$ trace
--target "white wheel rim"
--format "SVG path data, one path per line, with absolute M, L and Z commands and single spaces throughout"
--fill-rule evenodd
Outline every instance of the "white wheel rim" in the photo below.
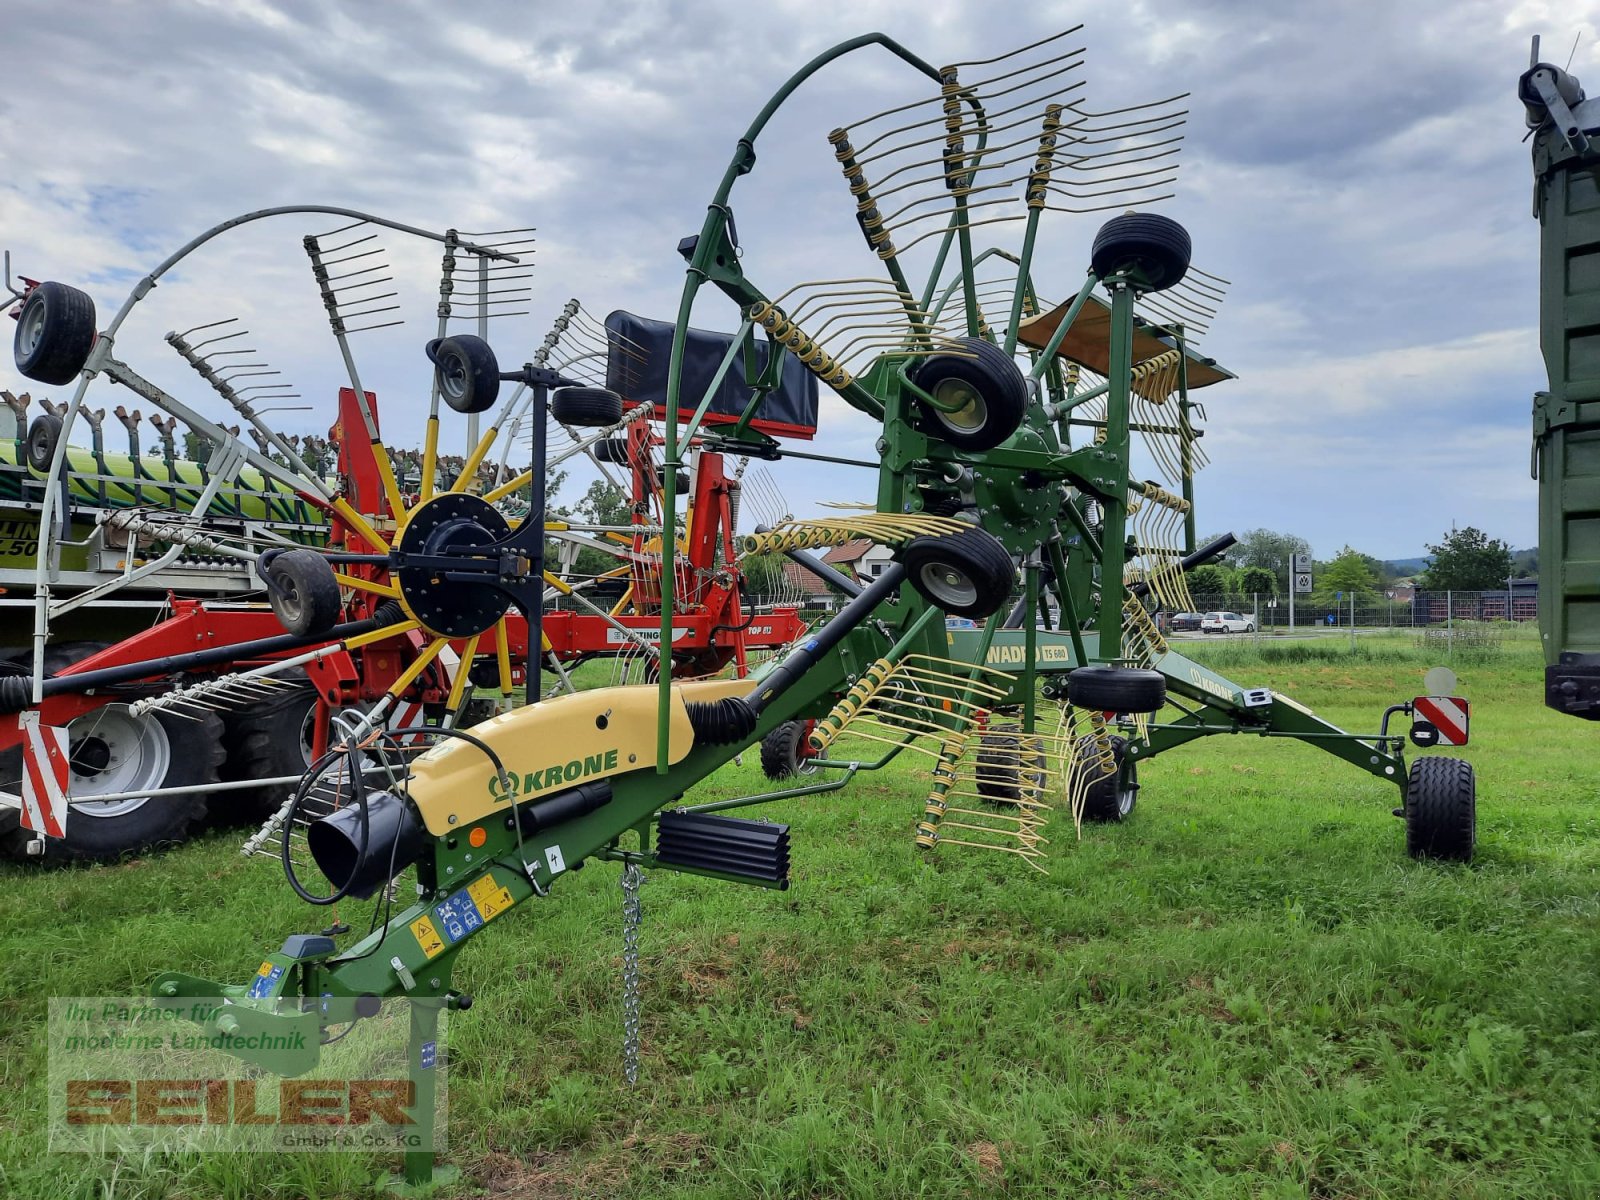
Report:
M 68 726 L 69 758 L 69 790 L 72 810 L 84 816 L 103 819 L 121 817 L 142 807 L 150 797 L 136 796 L 120 800 L 96 801 L 95 796 L 157 789 L 165 782 L 172 763 L 171 745 L 165 729 L 154 716 L 134 717 L 126 704 L 112 704 L 74 719 Z
M 957 378 L 947 378 L 937 382 L 932 391 L 932 396 L 943 404 L 960 404 L 951 410 L 936 409 L 939 420 L 948 428 L 959 433 L 972 433 L 982 430 L 987 423 L 987 406 L 981 393 L 966 380 Z
M 922 567 L 919 574 L 925 589 L 937 602 L 947 606 L 969 606 L 977 602 L 978 596 L 976 585 L 971 578 L 947 563 L 931 562 Z
M 32 354 L 42 340 L 45 320 L 45 304 L 41 301 L 30 306 L 25 310 L 18 334 L 20 352 L 24 355 Z
M 440 388 L 445 394 L 459 399 L 465 396 L 467 389 L 467 366 L 460 358 L 452 356 L 440 372 Z

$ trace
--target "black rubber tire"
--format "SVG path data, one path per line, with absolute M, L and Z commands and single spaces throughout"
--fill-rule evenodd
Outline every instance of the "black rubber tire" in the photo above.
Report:
M 988 617 L 1006 603 L 1015 583 L 1015 566 L 1008 551 L 995 537 L 979 527 L 973 527 L 954 534 L 915 537 L 901 549 L 899 557 L 914 588 L 930 602 L 950 615 L 979 619 Z
M 924 390 L 937 396 L 937 388 L 943 383 L 965 384 L 974 395 L 975 408 L 965 421 L 925 404 L 920 404 L 922 430 L 961 450 L 984 451 L 1000 445 L 1014 434 L 1024 419 L 1028 396 L 1026 382 L 1015 360 L 998 346 L 984 338 L 970 337 L 960 340 L 966 355 L 934 354 L 917 366 L 911 380 Z
M 629 465 L 628 440 L 624 438 L 611 438 L 595 442 L 590 448 L 597 462 L 615 465 Z
M 321 554 L 309 549 L 293 549 L 274 555 L 266 569 L 269 599 L 273 611 L 287 632 L 302 636 L 324 633 L 338 623 L 341 609 L 340 589 L 331 564 Z
M 782 723 L 767 734 L 760 743 L 760 764 L 764 775 L 770 780 L 781 781 L 807 772 L 806 761 L 815 757 L 810 751 L 807 740 L 814 722 L 795 720 Z
M 68 668 L 109 647 L 110 643 L 97 641 L 79 641 L 47 645 L 44 655 L 44 668 L 46 676 L 58 675 Z M 31 654 L 27 656 L 28 670 L 31 675 Z
M 1192 248 L 1190 236 L 1182 225 L 1168 217 L 1151 213 L 1127 213 L 1108 220 L 1097 233 L 1092 246 L 1091 261 L 1093 272 L 1102 278 L 1125 271 L 1135 273 L 1141 291 L 1157 292 L 1173 287 L 1184 278 L 1190 263 Z
M 151 798 L 128 813 L 108 818 L 88 815 L 75 803 L 69 809 L 64 840 L 45 839 L 44 863 L 111 861 L 152 848 L 181 844 L 205 818 L 208 798 L 204 792 Z M 211 713 L 198 721 L 158 712 L 145 719 L 156 721 L 167 738 L 170 760 L 161 787 L 194 786 L 217 782 L 223 757 L 222 721 Z M 25 855 L 27 843 L 40 835 L 11 824 L 0 836 L 0 850 L 14 858 L 37 863 L 41 859 Z M 21 750 L 15 748 L 0 756 L 0 774 L 8 781 L 21 776 Z
M 223 739 L 226 755 L 221 776 L 226 781 L 257 780 L 304 774 L 310 765 L 310 735 L 317 707 L 317 692 L 308 682 L 300 686 L 281 689 L 279 694 L 229 713 L 225 718 Z M 275 785 L 217 793 L 210 806 L 213 824 L 259 823 L 277 811 L 294 790 L 294 785 Z
M 999 807 L 1017 807 L 1022 799 L 1025 786 L 1032 800 L 1041 800 L 1048 781 L 1048 771 L 1042 764 L 1029 781 L 1021 759 L 1024 735 L 1016 728 L 998 728 L 981 734 L 976 761 L 975 779 L 977 792 L 984 801 Z
M 1410 770 L 1405 797 L 1406 841 L 1408 855 L 1414 858 L 1467 862 L 1472 859 L 1475 847 L 1475 772 L 1465 760 L 1438 756 L 1428 756 L 1416 759 Z
M 1072 705 L 1090 710 L 1115 713 L 1155 713 L 1164 705 L 1166 696 L 1166 681 L 1164 676 L 1153 670 L 1102 665 L 1090 665 L 1077 668 L 1068 674 L 1068 699 Z
M 690 481 L 689 474 L 686 470 L 679 470 L 676 474 L 676 494 L 681 497 L 687 493 Z M 655 473 L 658 486 L 664 490 L 666 485 L 667 473 L 665 467 L 658 467 Z
M 961 497 L 950 495 L 933 495 L 924 497 L 923 512 L 929 515 L 954 517 L 962 511 L 964 506 Z
M 556 421 L 569 426 L 590 427 L 603 427 L 617 424 L 622 418 L 622 398 L 616 393 L 604 388 L 588 387 L 564 387 L 553 392 L 550 399 L 550 412 Z
M 32 421 L 27 431 L 24 451 L 27 467 L 43 475 L 49 471 L 57 445 L 60 440 L 63 422 L 60 416 L 44 412 Z
M 446 403 L 455 411 L 468 414 L 481 413 L 492 407 L 497 399 L 501 380 L 497 359 L 489 344 L 478 336 L 463 334 L 428 342 L 427 353 L 435 368 L 435 383 Z
M 18 371 L 29 379 L 56 386 L 72 383 L 83 367 L 97 338 L 95 305 L 85 292 L 58 282 L 48 281 L 39 284 L 26 297 L 19 313 L 14 343 L 14 358 Z
M 1116 770 L 1100 774 L 1090 781 L 1084 797 L 1083 819 L 1099 823 L 1119 823 L 1128 819 L 1136 807 L 1138 789 L 1136 764 L 1124 758 L 1125 737 L 1111 736 L 1111 746 L 1118 765 Z
M 462 707 L 461 714 L 455 726 L 460 729 L 468 729 L 489 719 L 496 715 L 498 710 L 496 702 L 491 699 L 473 698 L 467 700 Z

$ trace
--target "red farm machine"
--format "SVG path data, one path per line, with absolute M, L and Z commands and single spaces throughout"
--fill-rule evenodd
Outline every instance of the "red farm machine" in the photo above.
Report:
M 270 820 L 329 742 L 359 730 L 386 730 L 399 744 L 417 744 L 421 729 L 469 724 L 511 703 L 514 688 L 537 694 L 541 666 L 553 674 L 552 692 L 572 689 L 571 668 L 598 656 L 655 677 L 661 654 L 661 574 L 671 572 L 679 603 L 668 635 L 670 675 L 744 674 L 756 655 L 788 645 L 805 630 L 793 606 L 748 612 L 734 543 L 743 470 L 725 467 L 724 455 L 698 451 L 679 477 L 692 488 L 689 516 L 670 554 L 661 534 L 662 475 L 648 344 L 626 340 L 569 303 L 521 380 L 546 377 L 566 383 L 545 404 L 560 443 L 550 460 L 587 457 L 626 505 L 626 519 L 609 527 L 564 517 L 543 519 L 546 429 L 533 431 L 533 393 L 548 385 L 522 383 L 464 459 L 439 454 L 439 400 L 484 412 L 501 382 L 440 371 L 420 456 L 386 449 L 379 435 L 376 396 L 358 391 L 347 320 L 351 300 L 329 300 L 336 339 L 352 367 L 327 437 L 292 438 L 266 428 L 238 377 L 208 358 L 196 331 L 165 339 L 248 422 L 256 447 L 181 403 L 105 352 L 116 327 L 98 337 L 91 303 L 81 291 L 29 281 L 18 292 L 18 365 L 27 376 L 54 385 L 99 375 L 130 388 L 157 407 L 162 452 L 140 456 L 137 413 L 117 410 L 129 433 L 128 454 L 107 453 L 100 432 L 105 410 L 47 404 L 22 435 L 0 443 L 0 483 L 14 520 L 29 535 L 25 562 L 14 561 L 8 657 L 0 665 L 0 845 L 17 856 L 107 858 L 182 839 L 209 810 L 247 820 Z M 440 576 L 432 556 L 453 538 L 502 543 L 503 559 Z M 814 426 L 815 387 L 795 376 L 798 424 L 783 425 L 784 436 L 809 436 Z M 514 473 L 507 455 L 520 426 L 535 458 Z M 88 420 L 92 447 L 72 446 L 64 435 L 75 411 Z M 320 282 L 339 253 L 306 240 Z M 575 578 L 576 550 L 604 563 L 588 578 Z M 651 324 L 613 313 L 611 321 L 647 338 Z M 176 454 L 181 421 L 202 455 Z M 28 400 L 6 395 L 20 435 Z M 452 253 L 474 253 L 473 243 L 441 234 Z M 530 612 L 543 652 L 529 657 Z M 563 359 L 576 379 L 543 365 Z

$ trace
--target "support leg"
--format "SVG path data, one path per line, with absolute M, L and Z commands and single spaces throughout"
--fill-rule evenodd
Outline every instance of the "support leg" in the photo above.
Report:
M 419 1140 L 418 1148 L 404 1151 L 402 1174 L 389 1176 L 387 1189 L 398 1195 L 413 1196 L 424 1195 L 455 1180 L 459 1169 L 446 1165 L 437 1165 L 434 1145 L 439 1013 L 445 1002 L 442 998 L 412 999 L 409 1005 L 409 1037 L 408 1052 L 409 1074 L 414 1089 L 412 1110 L 415 1116 L 415 1133 Z

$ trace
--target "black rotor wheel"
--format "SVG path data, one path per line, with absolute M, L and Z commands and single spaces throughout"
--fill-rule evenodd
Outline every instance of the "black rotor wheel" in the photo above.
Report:
M 497 398 L 501 380 L 497 358 L 487 341 L 473 335 L 462 334 L 429 342 L 426 351 L 435 367 L 435 385 L 451 409 L 468 414 L 481 413 L 491 408 Z
M 1071 704 L 1077 707 L 1095 711 L 1118 713 L 1154 713 L 1162 707 L 1166 698 L 1166 679 L 1159 671 L 1104 665 L 1088 665 L 1073 670 L 1068 676 L 1068 697 Z
M 920 401 L 922 428 L 962 451 L 984 451 L 998 446 L 1014 434 L 1024 419 L 1028 397 L 1026 382 L 1015 360 L 998 346 L 982 337 L 970 337 L 960 340 L 961 354 L 933 354 L 917 367 L 912 377 L 917 386 L 941 401 L 960 406 L 949 412 Z
M 1094 273 L 1101 278 L 1122 273 L 1132 274 L 1136 290 L 1151 292 L 1166 290 L 1181 282 L 1189 267 L 1192 247 L 1190 236 L 1180 223 L 1159 214 L 1147 213 L 1126 213 L 1108 220 L 1096 234 L 1091 251 L 1091 263 Z
M 84 366 L 97 337 L 95 307 L 91 298 L 83 291 L 58 282 L 48 281 L 39 284 L 26 296 L 18 313 L 18 323 L 14 339 L 14 359 L 19 373 L 35 381 L 59 387 L 72 382 Z
M 617 393 L 604 388 L 571 386 L 557 389 L 550 395 L 549 408 L 551 416 L 561 424 L 579 427 L 603 427 L 617 424 L 621 420 L 623 407 L 622 398 Z
M 951 615 L 977 619 L 986 618 L 999 609 L 1009 597 L 1015 581 L 1015 567 L 1008 551 L 1000 541 L 981 528 L 972 527 L 953 534 L 915 537 L 903 547 L 899 555 L 912 586 L 931 603 Z
M 272 555 L 264 570 L 272 610 L 287 632 L 301 636 L 325 633 L 338 623 L 342 606 L 339 586 L 332 566 L 322 555 L 311 549 L 293 549 Z
M 1109 738 L 1115 765 L 1107 771 L 1101 764 L 1095 764 L 1099 769 L 1088 783 L 1085 793 L 1082 816 L 1085 820 L 1103 823 L 1119 823 L 1130 817 L 1137 803 L 1138 784 L 1136 764 L 1124 756 L 1127 739 L 1114 735 Z
M 49 472 L 63 426 L 62 418 L 52 413 L 44 413 L 34 419 L 27 431 L 24 452 L 29 469 L 43 474 Z

